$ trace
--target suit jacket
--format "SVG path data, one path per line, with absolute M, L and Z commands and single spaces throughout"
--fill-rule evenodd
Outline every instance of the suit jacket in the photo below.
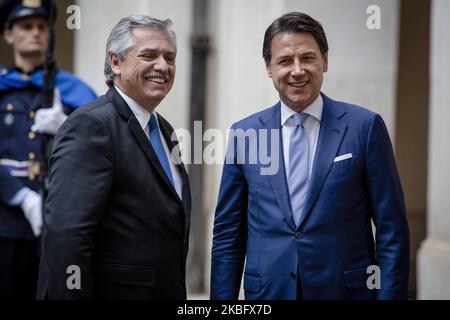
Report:
M 323 94 L 324 103 L 317 147 L 303 213 L 298 228 L 294 223 L 286 180 L 282 149 L 278 150 L 279 170 L 274 175 L 261 175 L 261 169 L 268 166 L 258 159 L 256 164 L 236 160 L 243 154 L 247 155 L 255 143 L 259 149 L 267 142 L 265 135 L 257 135 L 244 145 L 231 140 L 228 153 L 234 161 L 227 161 L 224 166 L 215 218 L 212 254 L 211 281 L 211 298 L 216 299 L 237 299 L 245 258 L 244 287 L 246 299 L 296 299 L 298 276 L 301 280 L 301 290 L 305 299 L 401 299 L 407 296 L 409 269 L 409 234 L 402 189 L 397 171 L 390 140 L 384 122 L 379 115 L 357 106 L 331 100 Z M 268 129 L 267 141 L 274 135 L 271 129 L 280 129 L 280 103 L 272 107 L 249 117 L 233 125 L 233 129 Z M 373 271 L 366 272 L 369 265 L 377 265 L 380 269 L 381 290 L 368 290 L 367 281 L 372 284 Z M 334 163 L 335 157 L 352 153 L 352 158 Z M 371 219 L 376 227 L 376 238 L 372 235 Z M 278 142 L 275 146 L 281 146 L 281 133 Z M 269 154 L 274 151 L 269 143 Z
M 185 273 L 190 219 L 190 194 L 188 177 L 182 164 L 177 166 L 183 180 L 182 199 L 180 199 L 165 173 L 148 139 L 131 110 L 114 88 L 110 88 L 106 95 L 73 113 L 63 125 L 56 135 L 50 161 L 50 184 L 45 213 L 45 227 L 43 239 L 43 257 L 41 264 L 37 298 L 64 299 L 186 299 Z M 159 115 L 159 125 L 170 150 L 177 145 L 169 139 L 174 129 Z M 71 266 L 79 267 L 81 277 L 81 289 L 68 289 L 67 283 L 76 284 L 75 271 Z

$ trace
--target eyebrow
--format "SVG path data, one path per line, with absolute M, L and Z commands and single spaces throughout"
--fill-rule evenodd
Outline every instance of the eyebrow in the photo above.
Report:
M 308 55 L 312 55 L 317 56 L 317 53 L 313 51 L 308 51 L 304 53 L 303 52 L 302 56 Z
M 276 60 L 277 61 L 284 59 L 289 59 L 293 56 L 289 55 L 284 55 L 277 57 Z
M 148 48 L 141 49 L 138 54 L 152 53 L 159 52 L 159 50 L 154 48 L 150 48 L 146 47 Z M 168 51 L 163 53 L 166 54 L 171 54 L 176 55 L 176 51 L 172 50 Z
M 294 56 L 293 55 L 287 54 L 285 55 L 283 55 L 276 58 L 276 62 L 277 61 L 284 59 L 290 59 Z M 302 53 L 301 56 L 305 56 L 310 55 L 317 56 L 317 53 L 313 51 L 309 51 Z

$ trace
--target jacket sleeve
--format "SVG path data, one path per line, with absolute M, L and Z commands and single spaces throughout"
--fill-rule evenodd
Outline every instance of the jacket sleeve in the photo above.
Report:
M 43 241 L 48 271 L 48 299 L 89 299 L 93 297 L 92 257 L 93 253 L 94 233 L 107 202 L 113 179 L 114 167 L 114 155 L 112 141 L 105 123 L 96 115 L 95 111 L 85 112 L 81 109 L 70 116 L 57 133 L 50 159 L 50 183 L 44 219 L 46 227 Z M 75 278 L 70 279 L 77 267 L 80 272 L 80 288 L 68 286 L 68 282 L 76 285 Z
M 230 135 L 229 143 L 221 181 L 217 207 L 215 214 L 212 251 L 211 274 L 211 299 L 218 300 L 227 300 L 238 299 L 242 275 L 246 252 L 247 228 L 247 210 L 248 186 L 241 167 L 237 162 L 237 153 L 235 139 Z
M 374 223 L 376 227 L 376 259 L 381 275 L 381 287 L 377 292 L 377 299 L 406 299 L 408 292 L 409 266 L 409 230 L 406 213 L 404 197 L 395 161 L 393 150 L 385 124 L 380 116 L 376 114 L 369 131 L 366 154 L 367 168 L 367 178 Z

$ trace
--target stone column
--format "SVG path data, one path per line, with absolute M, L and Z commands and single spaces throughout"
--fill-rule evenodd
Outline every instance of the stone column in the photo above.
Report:
M 449 142 L 450 134 L 450 94 L 448 88 L 450 88 L 450 62 L 447 55 L 450 50 L 450 23 L 448 16 L 450 9 L 450 2 L 446 0 L 433 0 L 432 4 L 431 49 L 431 88 L 429 134 L 429 156 L 428 177 L 429 181 L 428 196 L 427 238 L 422 242 L 418 257 L 418 299 L 450 299 L 450 198 L 449 194 L 450 186 L 450 146 Z

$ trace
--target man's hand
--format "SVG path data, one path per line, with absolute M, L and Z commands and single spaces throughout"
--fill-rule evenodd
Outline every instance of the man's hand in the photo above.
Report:
M 41 234 L 42 224 L 43 224 L 42 209 L 42 199 L 40 195 L 34 191 L 30 190 L 25 197 L 23 201 L 20 205 L 23 211 L 26 218 L 30 224 L 34 235 L 37 237 Z
M 52 108 L 45 108 L 39 109 L 36 113 L 35 122 L 31 129 L 31 130 L 35 132 L 48 134 L 55 135 L 59 128 L 67 118 L 67 115 L 64 113 L 62 103 L 60 98 L 60 94 L 59 89 L 55 88 L 54 93 L 53 105 Z

